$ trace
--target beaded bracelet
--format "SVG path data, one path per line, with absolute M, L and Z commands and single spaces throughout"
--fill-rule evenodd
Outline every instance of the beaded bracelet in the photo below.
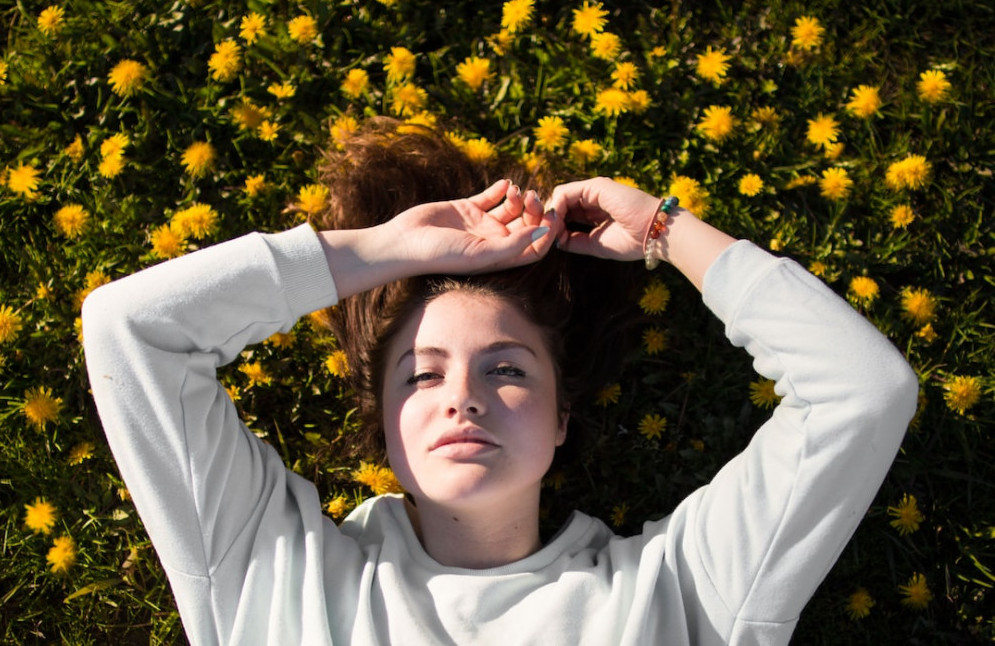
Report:
M 643 253 L 647 270 L 654 270 L 658 265 L 661 258 L 662 245 L 659 238 L 667 229 L 665 222 L 670 213 L 679 203 L 678 197 L 671 196 L 662 200 L 647 229 L 643 243 Z M 663 218 L 659 218 L 662 212 Z

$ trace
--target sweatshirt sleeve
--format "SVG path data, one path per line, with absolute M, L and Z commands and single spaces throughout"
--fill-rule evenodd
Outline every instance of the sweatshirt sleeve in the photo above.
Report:
M 706 274 L 703 291 L 705 302 L 724 323 L 728 339 L 753 355 L 756 372 L 775 381 L 775 391 L 783 398 L 771 417 L 756 433 L 745 450 L 723 467 L 710 484 L 691 497 L 679 542 L 695 581 L 709 616 L 731 617 L 727 640 L 740 644 L 785 642 L 804 605 L 833 565 L 865 513 L 892 462 L 916 407 L 917 377 L 899 352 L 877 329 L 815 277 L 790 260 L 777 258 L 746 241 L 737 242 L 718 258 Z
M 253 435 L 239 420 L 234 405 L 216 377 L 216 368 L 232 361 L 246 345 L 261 341 L 277 331 L 289 331 L 300 316 L 336 302 L 336 290 L 317 237 L 308 224 L 279 234 L 251 234 L 160 264 L 97 289 L 83 305 L 83 339 L 91 388 L 106 435 L 122 475 L 171 582 L 189 636 L 194 643 L 226 642 L 234 623 L 258 620 L 272 610 L 252 603 L 290 603 L 292 599 L 266 601 L 267 585 L 275 596 L 285 580 L 304 576 L 306 556 L 298 559 L 305 546 L 323 531 L 320 503 L 313 485 L 286 469 L 276 451 Z M 288 552 L 266 565 L 258 558 L 260 548 Z M 249 571 L 255 572 L 254 601 L 246 604 Z

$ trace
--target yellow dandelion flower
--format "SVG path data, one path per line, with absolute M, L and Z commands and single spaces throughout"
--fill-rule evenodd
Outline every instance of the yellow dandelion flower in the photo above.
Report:
M 37 21 L 38 27 L 41 32 L 47 36 L 54 36 L 58 34 L 62 27 L 64 16 L 64 10 L 60 7 L 52 5 L 45 8 L 39 15 Z
M 174 213 L 170 221 L 170 226 L 174 228 L 176 233 L 183 237 L 204 238 L 214 233 L 218 226 L 218 213 L 209 205 L 201 203 L 195 203 L 190 206 Z
M 661 282 L 657 280 L 652 280 L 645 288 L 642 296 L 639 301 L 639 306 L 645 313 L 656 315 L 663 313 L 668 305 L 671 295 L 670 290 Z
M 240 20 L 240 30 L 239 35 L 249 45 L 253 44 L 261 37 L 266 35 L 266 17 L 256 12 L 251 12 Z
M 664 331 L 656 327 L 651 327 L 643 332 L 642 338 L 644 350 L 647 355 L 654 356 L 666 349 L 667 345 L 667 339 Z
M 792 41 L 792 46 L 803 49 L 814 49 L 821 45 L 825 30 L 816 18 L 807 16 L 797 18 L 794 25 L 791 29 Z
M 125 150 L 130 144 L 130 137 L 125 133 L 116 133 L 103 141 L 100 146 L 100 155 L 104 158 L 119 157 L 123 156 Z
M 77 549 L 76 544 L 72 538 L 68 536 L 62 536 L 54 539 L 53 544 L 46 555 L 46 559 L 50 566 L 50 569 L 53 574 L 65 574 L 75 562 L 77 557 Z
M 871 608 L 875 605 L 875 601 L 865 587 L 860 587 L 850 595 L 846 607 L 846 611 L 850 618 L 855 621 L 866 617 L 870 614 Z
M 815 119 L 811 119 L 807 121 L 807 128 L 806 139 L 811 143 L 817 146 L 824 147 L 836 142 L 839 135 L 839 125 L 833 116 L 820 113 Z
M 291 347 L 295 341 L 295 337 L 293 333 L 288 333 L 276 332 L 266 339 L 264 342 L 273 346 L 274 347 L 282 349 Z
M 57 511 L 54 505 L 40 497 L 37 497 L 34 502 L 25 505 L 25 516 L 24 523 L 34 534 L 50 534 L 54 528 L 56 521 Z
M 629 508 L 628 503 L 623 503 L 613 507 L 611 518 L 614 526 L 618 527 L 622 526 L 625 522 Z
M 902 317 L 917 325 L 921 326 L 932 321 L 935 315 L 936 303 L 935 297 L 926 289 L 912 289 L 908 288 L 902 291 L 901 297 Z
M 717 85 L 723 84 L 729 68 L 728 62 L 730 58 L 723 49 L 714 50 L 710 45 L 704 54 L 697 54 L 696 75 Z
M 261 193 L 268 187 L 264 174 L 256 174 L 246 178 L 244 189 L 249 198 L 258 196 Z
M 633 62 L 618 62 L 611 74 L 613 81 L 613 86 L 623 90 L 628 90 L 635 82 L 639 75 L 638 67 Z
M 494 53 L 498 56 L 504 56 L 514 42 L 514 34 L 503 28 L 497 33 L 487 37 L 486 41 Z
M 297 43 L 302 45 L 306 45 L 315 41 L 318 36 L 318 26 L 316 20 L 312 17 L 308 15 L 302 15 L 294 18 L 289 21 L 287 27 L 290 38 Z
M 530 22 L 534 8 L 534 0 L 507 0 L 502 7 L 502 14 L 501 25 L 503 30 L 510 34 L 514 34 L 518 32 Z
M 216 45 L 214 51 L 208 61 L 208 67 L 214 80 L 221 82 L 227 82 L 233 80 L 238 74 L 242 66 L 240 45 L 233 40 L 226 40 Z
M 616 59 L 622 48 L 622 44 L 620 39 L 616 34 L 608 32 L 602 32 L 591 35 L 591 43 L 590 43 L 592 55 L 596 58 L 610 61 Z
M 627 92 L 614 87 L 610 87 L 599 91 L 596 97 L 595 104 L 595 111 L 611 117 L 625 112 L 629 106 L 629 96 Z
M 69 238 L 75 238 L 80 236 L 90 218 L 90 214 L 80 204 L 69 204 L 60 208 L 54 215 L 54 221 L 56 229 L 63 235 Z
M 125 98 L 130 97 L 141 89 L 148 78 L 149 68 L 141 62 L 125 58 L 117 63 L 108 74 L 108 80 L 114 93 Z
M 395 88 L 392 94 L 392 99 L 391 108 L 394 113 L 402 116 L 415 113 L 422 109 L 427 98 L 427 93 L 421 88 L 412 83 L 407 83 Z
M 175 226 L 167 224 L 158 227 L 149 233 L 149 238 L 153 255 L 161 259 L 170 259 L 184 254 L 187 249 L 187 242 L 186 238 L 180 230 Z
M 95 446 L 92 442 L 85 441 L 75 445 L 70 451 L 67 461 L 71 465 L 78 465 L 88 459 L 92 458 Z
M 0 87 L 6 84 L 8 68 L 8 64 L 4 61 L 0 61 Z
M 217 156 L 216 150 L 210 142 L 198 141 L 193 143 L 183 152 L 181 160 L 186 172 L 194 177 L 200 177 L 206 174 L 212 169 Z
M 367 90 L 369 83 L 369 76 L 366 70 L 359 68 L 354 68 L 348 71 L 341 87 L 342 92 L 348 97 L 354 99 L 359 97 Z
M 260 139 L 264 141 L 270 142 L 276 139 L 281 127 L 278 123 L 266 120 L 260 124 L 257 133 Z
M 260 362 L 245 363 L 239 366 L 239 371 L 246 375 L 248 379 L 248 386 L 251 387 L 261 385 L 268 385 L 272 383 L 272 377 Z
M 72 142 L 64 149 L 64 153 L 75 162 L 79 162 L 83 158 L 85 151 L 81 135 L 77 134 Z
M 909 580 L 907 584 L 898 586 L 899 591 L 904 597 L 901 601 L 902 604 L 915 609 L 925 609 L 933 598 L 933 595 L 928 586 L 926 577 L 920 573 L 916 572 Z
M 344 378 L 348 376 L 350 372 L 346 353 L 341 350 L 335 350 L 326 357 L 324 364 L 326 369 L 334 376 L 338 378 Z
M 774 107 L 768 106 L 764 106 L 752 109 L 750 118 L 752 122 L 752 126 L 753 130 L 770 129 L 775 128 L 779 126 L 781 120 L 781 116 Z
M 404 47 L 391 47 L 391 53 L 386 56 L 384 65 L 384 69 L 387 73 L 387 78 L 388 82 L 396 83 L 403 82 L 413 75 L 415 70 L 416 56 L 411 51 Z
M 918 508 L 916 497 L 908 494 L 904 494 L 902 499 L 897 506 L 888 506 L 887 511 L 888 515 L 894 519 L 890 521 L 890 525 L 896 529 L 901 536 L 906 536 L 919 530 L 920 523 L 924 521 L 924 517 Z
M 311 215 L 319 213 L 325 209 L 328 203 L 329 193 L 327 187 L 319 184 L 310 184 L 300 188 L 296 205 L 299 209 Z
M 627 102 L 629 110 L 637 114 L 640 114 L 650 107 L 651 103 L 651 99 L 649 93 L 645 90 L 636 90 L 628 93 L 627 98 Z
M 905 228 L 914 221 L 915 215 L 911 207 L 907 205 L 897 205 L 890 211 L 889 218 L 893 228 Z
M 701 119 L 695 128 L 707 138 L 714 141 L 721 141 L 729 136 L 733 132 L 734 121 L 730 107 L 713 105 L 705 109 Z
M 348 500 L 345 496 L 339 495 L 327 503 L 325 507 L 325 512 L 334 518 L 338 519 L 345 515 L 349 508 Z
M 879 88 L 867 85 L 860 85 L 853 89 L 850 100 L 847 104 L 845 108 L 855 115 L 862 118 L 869 118 L 878 112 L 882 104 L 879 92 Z
M 775 381 L 768 379 L 762 378 L 749 384 L 750 395 L 749 396 L 752 403 L 759 408 L 764 409 L 769 409 L 773 408 L 780 402 L 781 398 L 775 391 Z
M 604 150 L 602 146 L 593 140 L 589 139 L 573 142 L 569 148 L 569 155 L 572 161 L 581 165 L 585 165 L 593 161 L 597 161 L 602 157 Z
M 709 192 L 703 188 L 697 180 L 686 176 L 676 175 L 670 184 L 667 193 L 678 198 L 681 206 L 687 209 L 699 217 L 704 217 L 708 209 Z
M 402 493 L 403 489 L 400 485 L 395 475 L 391 469 L 386 467 L 380 467 L 368 462 L 361 462 L 359 469 L 352 472 L 352 476 L 353 480 L 370 488 L 376 495 L 380 495 L 390 493 Z
M 831 200 L 840 200 L 845 198 L 849 195 L 853 182 L 849 177 L 847 171 L 842 168 L 835 167 L 823 170 L 821 179 L 819 179 L 820 191 L 821 195 Z
M 929 179 L 932 167 L 923 155 L 909 155 L 907 158 L 891 163 L 886 172 L 885 182 L 888 187 L 896 191 L 907 188 L 913 190 L 923 188 Z
M 22 328 L 23 324 L 20 315 L 9 306 L 5 305 L 0 305 L 0 343 L 5 343 L 13 339 Z
M 827 159 L 834 160 L 841 156 L 841 155 L 844 150 L 845 146 L 843 142 L 836 142 L 826 145 L 824 151 L 824 155 Z
M 954 376 L 946 380 L 943 386 L 945 402 L 950 409 L 962 415 L 977 403 L 981 395 L 981 381 L 975 376 Z
M 808 271 L 814 275 L 820 277 L 825 277 L 826 273 L 828 269 L 827 265 L 822 261 L 816 260 L 812 261 L 808 267 Z
M 521 157 L 521 162 L 530 174 L 537 174 L 543 166 L 543 158 L 538 154 L 534 152 L 523 153 Z
M 618 402 L 621 394 L 621 386 L 617 382 L 606 386 L 598 391 L 595 397 L 595 402 L 601 406 L 607 406 Z
M 612 179 L 617 183 L 639 189 L 640 185 L 633 178 L 625 176 L 617 176 Z
M 563 145 L 569 132 L 562 119 L 558 116 L 547 116 L 539 119 L 538 124 L 533 130 L 536 147 L 540 149 L 555 150 Z
M 20 163 L 16 169 L 11 169 L 7 172 L 6 183 L 7 187 L 13 192 L 24 196 L 25 198 L 32 199 L 37 195 L 37 190 L 40 183 L 40 172 L 33 165 Z
M 819 181 L 815 176 L 808 175 L 805 175 L 794 178 L 785 184 L 785 190 L 789 190 L 815 184 Z
M 661 437 L 667 426 L 667 419 L 657 414 L 647 414 L 641 420 L 638 428 L 640 433 L 649 440 L 654 440 Z
M 347 115 L 341 115 L 333 122 L 330 128 L 330 133 L 334 142 L 341 147 L 348 139 L 358 131 L 359 127 L 359 123 L 354 117 Z
M 85 298 L 93 291 L 100 286 L 110 282 L 110 277 L 100 270 L 95 270 L 87 273 L 85 277 L 85 287 L 74 295 L 74 309 L 79 311 Z M 77 318 L 77 323 L 81 321 Z
M 285 83 L 275 84 L 268 85 L 267 92 L 279 99 L 284 99 L 293 97 L 296 93 L 296 89 L 292 83 Z
M 253 104 L 249 101 L 244 99 L 242 103 L 231 110 L 232 117 L 238 125 L 240 130 L 256 130 L 262 122 L 271 116 L 271 110 L 266 107 L 260 107 Z
M 495 146 L 484 137 L 471 139 L 464 142 L 461 148 L 468 158 L 474 161 L 483 162 L 494 158 L 497 154 L 497 150 Z
M 22 411 L 28 421 L 40 431 L 44 431 L 47 424 L 57 421 L 63 405 L 62 399 L 53 396 L 51 389 L 43 386 L 26 391 L 25 400 L 22 407 Z
M 927 343 L 931 343 L 936 340 L 938 336 L 930 322 L 925 325 L 916 332 L 916 337 L 922 339 Z
M 740 194 L 750 197 L 756 196 L 764 188 L 764 183 L 761 177 L 757 174 L 749 173 L 740 178 L 738 185 L 738 190 Z
M 920 74 L 919 80 L 917 83 L 917 92 L 919 97 L 923 100 L 930 103 L 935 103 L 945 99 L 951 87 L 951 85 L 944 72 L 940 70 L 929 70 Z
M 572 24 L 572 28 L 573 32 L 583 37 L 590 37 L 604 30 L 608 13 L 604 8 L 601 2 L 596 2 L 592 5 L 588 0 L 585 1 L 581 8 L 572 10 L 573 15 Z
M 473 90 L 476 91 L 482 86 L 484 82 L 490 79 L 494 76 L 490 69 L 490 60 L 477 57 L 478 56 L 471 56 L 466 58 L 463 62 L 457 65 L 456 70 L 459 78 Z
M 871 304 L 879 295 L 879 286 L 872 278 L 865 276 L 856 276 L 851 281 L 849 285 L 849 294 L 858 302 L 865 305 Z

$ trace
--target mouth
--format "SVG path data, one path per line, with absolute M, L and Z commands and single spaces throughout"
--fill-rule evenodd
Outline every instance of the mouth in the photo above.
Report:
M 479 429 L 464 429 L 456 431 L 449 432 L 440 437 L 430 448 L 430 452 L 437 452 L 442 451 L 448 453 L 464 452 L 475 453 L 491 449 L 498 448 L 498 444 Z

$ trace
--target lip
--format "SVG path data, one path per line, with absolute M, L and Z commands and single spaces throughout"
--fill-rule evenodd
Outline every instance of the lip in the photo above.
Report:
M 460 445 L 480 446 L 481 448 L 494 447 L 499 446 L 489 435 L 479 428 L 465 428 L 446 432 L 431 445 L 430 451 L 435 451 L 444 447 Z

